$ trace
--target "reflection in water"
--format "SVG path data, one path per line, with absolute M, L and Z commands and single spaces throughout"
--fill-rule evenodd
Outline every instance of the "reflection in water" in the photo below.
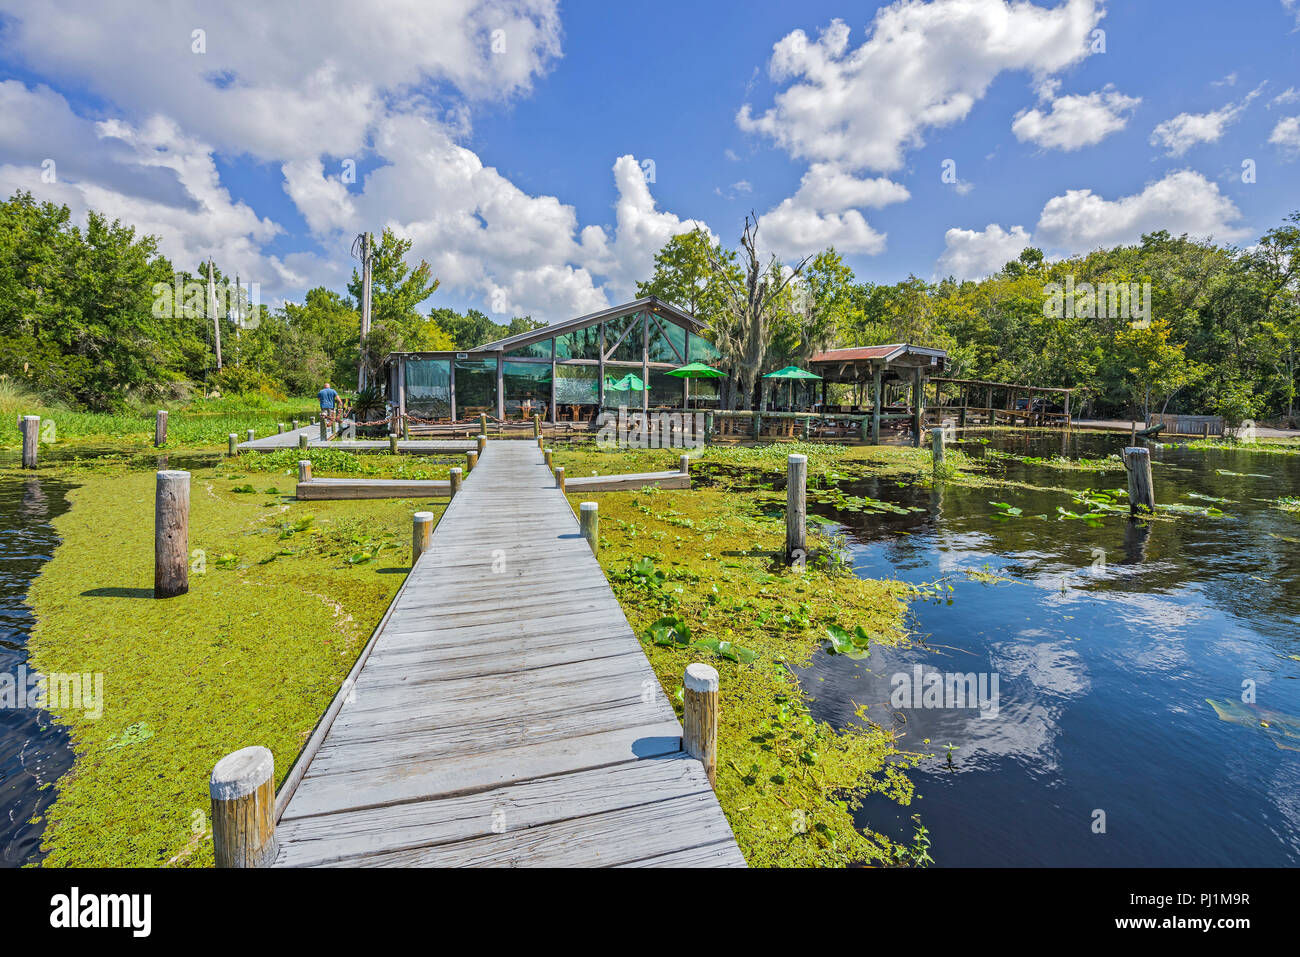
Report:
M 1300 863 L 1300 760 L 1294 751 L 1300 702 L 1300 643 L 1294 625 L 1300 606 L 1300 522 L 1268 504 L 1300 487 L 1300 456 L 1252 456 L 1244 452 L 1194 452 L 1170 447 L 1153 449 L 1157 502 L 1197 505 L 1222 498 L 1223 517 L 1192 515 L 1152 522 L 1114 515 L 1095 526 L 1058 518 L 1058 507 L 1078 512 L 1070 494 L 1019 489 L 904 488 L 870 479 L 843 491 L 925 509 L 905 515 L 850 513 L 812 504 L 809 509 L 844 525 L 858 574 L 918 583 L 946 579 L 954 591 L 913 605 L 914 646 L 905 650 L 877 648 L 862 662 L 819 654 L 803 679 L 816 696 L 814 716 L 837 723 L 852 721 L 856 701 L 871 721 L 899 731 L 901 748 L 936 755 L 912 773 L 920 800 L 906 809 L 869 796 L 858 823 L 909 841 L 912 813 L 921 812 L 938 865 L 1271 866 Z M 998 675 L 1000 695 L 996 718 L 972 708 L 894 706 L 890 679 L 919 665 L 936 672 Z M 994 433 L 988 447 L 1021 455 L 1106 457 L 1127 444 L 1125 435 Z M 1052 470 L 1030 462 L 996 459 L 1013 481 L 1077 490 L 1110 489 L 1124 485 L 1122 465 L 1107 473 Z M 1020 515 L 999 514 L 988 499 L 1005 499 Z M 1258 704 L 1241 704 L 1244 682 L 1257 691 Z M 1105 811 L 1106 833 L 1092 830 L 1096 810 Z M 962 447 L 978 456 L 984 447 L 970 443 Z
M 34 619 L 24 600 L 31 582 L 58 542 L 49 520 L 66 510 L 65 485 L 51 480 L 31 478 L 0 479 L 0 688 L 8 689 L 10 695 L 0 695 L 0 866 L 12 867 L 39 860 L 43 814 L 56 795 L 52 785 L 71 765 L 73 757 L 64 728 L 53 724 L 48 713 L 32 707 L 20 707 L 24 702 L 16 687 L 26 670 L 26 645 Z

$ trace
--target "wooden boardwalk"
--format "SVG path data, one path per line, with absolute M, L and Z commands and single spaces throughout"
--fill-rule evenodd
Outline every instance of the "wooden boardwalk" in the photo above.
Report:
M 319 435 L 319 425 L 308 425 L 238 443 L 237 448 L 241 450 L 271 451 L 299 446 L 299 436 L 307 435 L 309 448 L 326 448 L 355 452 L 385 452 L 390 448 L 387 439 L 368 440 L 338 439 L 320 440 Z M 402 453 L 419 454 L 459 453 L 477 449 L 477 443 L 473 440 L 435 439 L 404 439 L 398 441 L 398 451 Z
M 682 730 L 572 513 L 532 441 L 492 441 L 433 532 L 432 542 L 399 591 L 336 715 L 319 728 L 279 795 L 278 866 L 744 866 L 744 862 L 699 761 L 681 752 Z

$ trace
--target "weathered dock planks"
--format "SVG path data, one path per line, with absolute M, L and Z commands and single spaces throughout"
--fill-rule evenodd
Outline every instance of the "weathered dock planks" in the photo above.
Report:
M 300 500 L 333 500 L 399 498 L 446 498 L 451 494 L 449 481 L 431 480 L 322 478 L 314 478 L 308 481 L 297 482 L 296 497 Z
M 745 865 L 700 761 L 682 752 L 682 730 L 565 499 L 532 442 L 493 441 L 451 502 L 377 633 L 346 697 L 316 732 L 279 803 L 277 866 L 741 866 Z
M 679 471 L 621 474 L 620 475 L 574 476 L 566 477 L 566 491 L 571 492 L 624 491 L 656 486 L 665 489 L 687 489 L 691 487 L 690 475 Z

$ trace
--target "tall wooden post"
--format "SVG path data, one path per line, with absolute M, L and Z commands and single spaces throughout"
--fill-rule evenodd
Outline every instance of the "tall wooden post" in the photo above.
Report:
M 541 438 L 541 418 L 540 414 L 534 414 L 533 416 L 534 438 Z
M 21 423 L 23 444 L 22 449 L 22 468 L 33 468 L 37 467 L 39 438 L 40 416 L 27 415 L 22 418 Z
M 806 491 L 807 457 L 801 454 L 790 454 L 787 461 L 786 559 L 791 562 L 802 558 L 806 550 Z
M 429 546 L 431 541 L 434 517 L 433 513 L 425 511 L 413 513 L 412 546 L 412 567 Z
M 161 447 L 167 442 L 168 418 L 168 412 L 163 410 L 156 411 L 155 432 L 155 437 L 154 441 L 155 447 Z
M 873 406 L 871 424 L 871 444 L 879 444 L 880 438 L 882 395 L 882 384 L 883 368 L 875 367 L 873 371 Z
M 278 848 L 275 832 L 275 780 L 273 755 L 266 747 L 255 746 L 242 749 L 224 757 L 214 767 L 210 779 L 215 865 L 219 868 L 249 868 L 268 867 L 273 863 Z
M 582 502 L 580 506 L 580 527 L 582 535 L 588 542 L 594 555 L 599 555 L 599 527 L 598 502 Z
M 1150 514 L 1155 512 L 1154 491 L 1149 449 L 1141 447 L 1128 447 L 1123 450 L 1122 456 L 1128 475 L 1128 487 L 1131 515 Z
M 487 413 L 480 413 L 479 418 L 479 434 L 485 436 L 487 432 Z
M 486 443 L 486 434 L 479 434 L 477 437 L 477 450 L 480 455 L 485 451 Z
M 303 459 L 298 461 L 298 479 L 299 483 L 308 482 L 312 481 L 312 468 L 311 461 Z
M 188 529 L 190 494 L 190 473 L 186 471 L 164 470 L 156 473 L 155 521 L 155 598 L 167 598 L 188 592 Z
M 466 454 L 466 475 L 470 474 L 477 465 L 478 459 L 478 455 L 477 451 L 468 451 Z
M 320 441 L 325 441 L 329 438 L 328 427 L 328 423 L 323 417 L 319 424 L 319 437 Z
M 683 718 L 683 750 L 703 763 L 705 772 L 711 786 L 716 787 L 717 743 L 719 685 L 719 676 L 716 668 L 700 663 L 687 665 L 683 686 L 684 713 Z
M 932 450 L 932 455 L 934 470 L 937 472 L 941 470 L 944 463 L 945 453 L 943 427 L 938 427 L 931 430 Z
M 301 452 L 306 452 L 308 448 L 308 438 L 305 433 L 298 436 L 298 447 Z
M 544 446 L 544 436 L 539 433 L 536 437 L 537 446 L 539 450 L 543 450 Z
M 238 445 L 237 434 L 232 432 L 228 434 L 228 455 L 233 456 L 237 455 L 237 447 Z
M 450 498 L 454 498 L 457 493 L 462 489 L 462 477 L 463 473 L 461 467 L 454 467 L 450 469 Z
M 398 437 L 396 433 L 389 434 L 389 453 L 395 455 L 398 453 Z
M 924 390 L 922 369 L 918 367 L 914 369 L 912 395 L 913 407 L 912 411 L 913 427 L 913 446 L 919 448 L 922 444 L 921 432 L 922 428 L 924 400 Z
M 565 471 L 564 467 L 559 467 L 555 468 L 556 486 L 563 494 L 566 490 L 565 483 Z
M 543 449 L 544 462 L 548 469 L 553 469 L 553 451 L 550 449 Z

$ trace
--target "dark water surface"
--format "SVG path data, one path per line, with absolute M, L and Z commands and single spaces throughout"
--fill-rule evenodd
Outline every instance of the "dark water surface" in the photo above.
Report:
M 73 756 L 65 729 L 54 724 L 46 711 L 30 707 L 0 707 L 0 867 L 14 867 L 39 860 L 44 811 L 57 796 L 53 783 L 72 766 Z M 25 600 L 28 588 L 59 542 L 50 521 L 67 510 L 67 484 L 37 477 L 12 478 L 0 478 L 0 674 L 18 680 L 27 666 L 26 644 L 34 618 Z
M 900 746 L 937 755 L 912 772 L 919 798 L 906 808 L 872 797 L 858 815 L 859 824 L 910 841 L 913 814 L 920 811 L 937 865 L 1277 866 L 1300 862 L 1300 519 L 1261 502 L 1300 493 L 1300 456 L 1196 451 L 1171 447 L 1152 449 L 1157 502 L 1220 507 L 1225 517 L 1187 515 L 1150 525 L 1108 515 L 1098 527 L 1057 517 L 1057 506 L 1085 513 L 1067 493 L 954 488 L 932 491 L 873 481 L 845 491 L 923 509 L 910 515 L 846 513 L 810 504 L 810 510 L 845 524 L 855 570 L 864 577 L 953 585 L 912 604 L 917 645 L 905 651 L 875 650 L 861 662 L 821 653 L 804 676 L 816 717 L 843 725 L 863 703 L 871 720 L 905 733 Z M 895 674 L 913 675 L 918 664 L 927 672 L 998 676 L 998 714 L 984 718 L 976 708 L 894 706 Z M 998 433 L 987 445 L 962 444 L 973 455 L 991 447 L 1021 455 L 1105 457 L 1127 444 L 1125 436 Z M 1009 461 L 1006 476 L 1034 485 L 1112 490 L 1126 485 L 1125 472 L 1087 473 Z M 1023 509 L 1020 518 L 1000 517 L 990 499 Z M 993 573 L 1010 581 L 981 581 L 967 573 Z M 1219 505 L 1187 493 L 1233 500 Z M 1223 720 L 1207 699 L 1213 699 L 1231 720 Z

